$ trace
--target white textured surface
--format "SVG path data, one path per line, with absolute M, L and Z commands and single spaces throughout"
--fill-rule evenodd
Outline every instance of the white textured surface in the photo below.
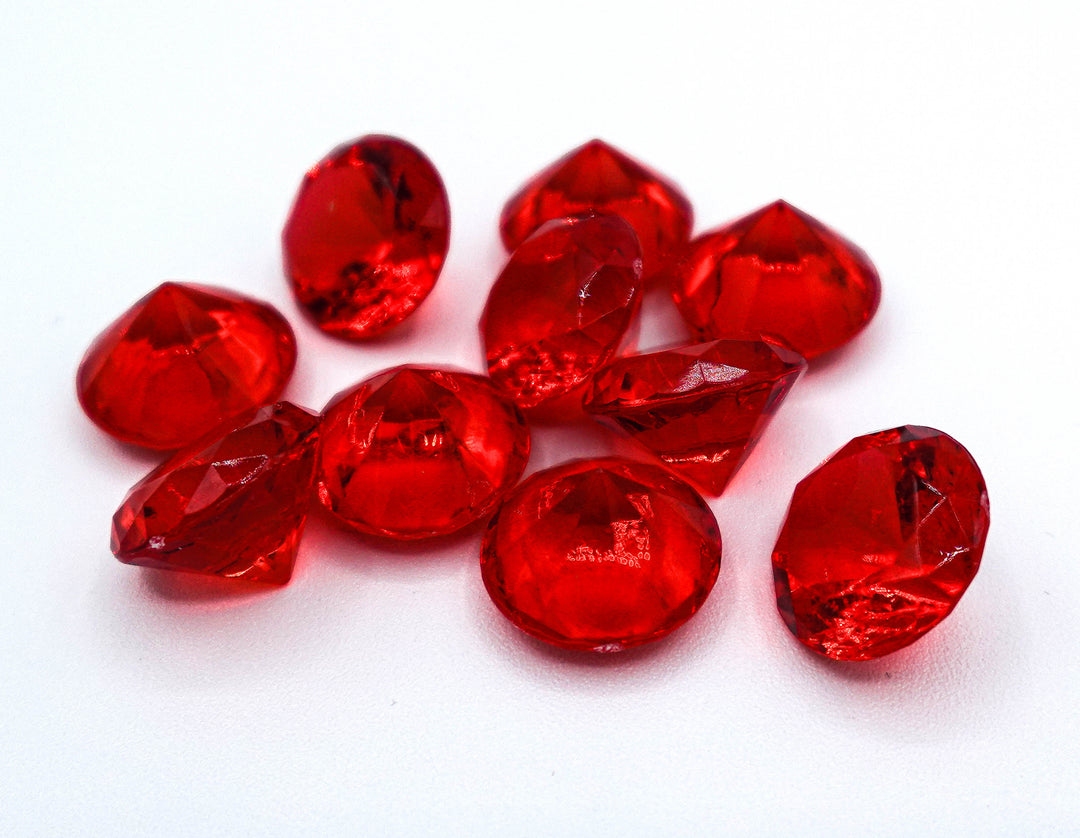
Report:
M 1080 689 L 1076 363 L 1078 183 L 1077 14 L 1069 3 L 636 3 L 188 2 L 65 3 L 5 3 L 0 41 L 0 237 L 3 268 L 0 511 L 7 557 L 0 586 L 0 832 L 7 834 L 297 835 L 1073 834 L 1080 823 Z M 313 407 L 366 373 L 402 360 L 480 364 L 474 323 L 502 256 L 494 225 L 503 200 L 530 173 L 593 134 L 604 137 L 681 181 L 696 206 L 700 231 L 782 195 L 862 244 L 886 283 L 882 311 L 862 339 L 798 385 L 756 455 L 716 507 L 727 547 L 718 585 L 700 615 L 672 640 L 640 652 L 596 660 L 552 653 L 518 636 L 486 600 L 476 566 L 477 536 L 392 552 L 312 522 L 290 587 L 245 595 L 121 566 L 108 555 L 108 520 L 125 491 L 153 462 L 114 445 L 78 412 L 72 376 L 85 345 L 120 311 L 165 277 L 228 285 L 274 301 L 297 325 L 302 358 L 288 397 Z M 989 484 L 993 519 L 982 571 L 954 615 L 917 646 L 870 665 L 832 666 L 797 647 L 774 612 L 768 554 L 796 480 L 853 435 L 908 422 L 932 424 L 958 437 L 977 456 Z M 437 290 L 406 329 L 359 349 L 325 339 L 299 317 L 280 276 L 277 235 L 302 171 L 341 140 L 378 130 L 415 141 L 442 169 L 455 211 L 451 255 Z M 540 431 L 532 468 L 608 445 L 597 431 Z M 664 299 L 651 298 L 643 345 L 660 343 L 676 321 Z

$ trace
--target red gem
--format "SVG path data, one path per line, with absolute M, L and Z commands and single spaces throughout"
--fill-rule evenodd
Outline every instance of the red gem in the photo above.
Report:
M 167 282 L 140 300 L 100 335 L 87 352 L 77 372 L 77 394 L 84 410 L 95 423 L 120 440 L 162 450 L 178 448 L 205 436 L 222 432 L 251 416 L 256 408 L 279 397 L 293 370 L 296 358 L 295 337 L 286 320 L 271 306 L 234 293 L 194 285 Z
M 360 532 L 402 539 L 416 539 L 452 533 L 488 514 L 519 478 L 529 455 L 529 433 L 519 409 L 499 394 L 487 379 L 469 373 L 402 365 L 375 375 L 335 397 L 324 412 L 319 494 L 325 506 Z
M 809 360 L 850 341 L 869 321 L 879 305 L 881 280 L 864 252 L 810 216 L 780 200 L 726 226 L 696 237 L 670 269 L 674 297 L 686 321 L 704 338 L 739 337 L 765 335 L 779 338 Z
M 692 228 L 693 213 L 689 201 L 676 185 L 615 148 L 599 140 L 592 140 L 561 158 L 528 182 L 504 207 L 500 224 L 503 241 L 509 250 L 514 250 L 546 221 L 593 211 L 621 216 L 632 225 L 639 239 L 647 274 L 654 272 L 670 252 L 686 243 Z
M 290 579 L 299 538 L 312 500 L 318 438 L 318 417 L 285 401 L 259 410 L 252 421 L 210 443 L 200 442 L 178 453 L 134 486 L 113 518 L 112 550 L 121 563 L 280 584 Z
M 709 492 L 719 495 L 754 445 L 787 393 L 806 367 L 806 362 L 793 351 L 768 342 L 723 340 L 617 359 L 597 373 L 585 401 L 585 410 L 635 439 L 671 467 Z
M 490 291 L 481 324 L 490 378 L 523 408 L 532 408 L 564 397 L 582 385 L 594 371 L 612 356 L 639 310 L 642 290 L 640 249 L 630 225 L 615 216 L 590 216 L 550 221 L 527 239 L 513 254 Z
M 431 291 L 443 266 L 449 243 L 449 208 L 444 186 L 433 164 L 417 148 L 397 138 L 382 136 L 367 136 L 335 149 L 306 174 L 282 234 L 285 269 L 297 298 L 324 331 L 348 339 L 368 338 L 394 325 L 410 314 Z
M 513 492 L 492 521 L 484 538 L 481 562 L 483 580 L 494 603 L 520 629 L 544 641 L 568 649 L 613 651 L 658 639 L 682 625 L 701 606 L 717 578 L 721 556 L 720 534 L 709 507 L 688 485 L 657 467 L 618 459 L 576 461 L 533 475 Z
M 879 657 L 909 645 L 950 614 L 979 568 L 989 524 L 989 506 L 983 477 L 972 456 L 957 442 L 937 429 L 907 426 L 856 438 L 798 484 L 773 556 L 778 608 L 793 635 L 814 651 L 839 660 L 865 660 Z

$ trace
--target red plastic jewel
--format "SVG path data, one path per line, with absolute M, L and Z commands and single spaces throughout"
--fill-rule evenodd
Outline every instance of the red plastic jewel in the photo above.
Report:
M 777 604 L 791 632 L 810 649 L 837 660 L 865 660 L 880 657 L 910 644 L 935 626 L 952 611 L 978 570 L 989 524 L 989 505 L 983 477 L 969 452 L 948 435 L 930 428 L 907 426 L 856 438 L 798 484 L 773 556 Z
M 486 378 L 463 372 L 402 365 L 378 374 L 333 398 L 324 413 L 319 494 L 323 504 L 360 532 L 402 539 L 416 539 L 451 533 L 487 515 L 519 478 L 529 455 L 529 432 L 520 411 L 497 391 Z
M 692 228 L 693 214 L 689 201 L 675 184 L 603 141 L 594 139 L 561 158 L 533 178 L 507 202 L 502 213 L 500 227 L 503 240 L 508 250 L 514 250 L 546 221 L 592 211 L 619 215 L 632 225 L 642 248 L 646 273 L 653 273 L 672 251 L 686 243 Z
M 335 149 L 306 174 L 282 234 L 285 270 L 299 301 L 323 330 L 343 338 L 360 339 L 373 336 L 406 318 L 431 291 L 443 266 L 449 243 L 449 208 L 444 186 L 433 164 L 418 149 L 399 139 L 383 136 L 367 136 Z
M 301 533 L 312 501 L 318 439 L 318 416 L 286 402 L 260 409 L 251 422 L 208 444 L 199 443 L 178 453 L 139 482 L 129 493 L 113 518 L 112 551 L 122 563 L 284 585 L 290 578 Z
M 586 411 L 627 434 L 689 480 L 710 493 L 719 495 L 754 445 L 789 390 L 807 366 L 803 358 L 791 350 L 768 342 L 723 340 L 616 359 L 596 374 L 585 400 Z
M 559 400 L 585 383 L 590 375 L 613 355 L 640 309 L 642 287 L 640 250 L 630 225 L 617 217 L 592 215 L 552 221 L 544 225 L 515 251 L 491 289 L 481 323 L 490 379 L 523 408 L 532 408 Z
M 140 300 L 100 335 L 87 352 L 77 372 L 77 393 L 83 409 L 96 424 L 118 439 L 156 449 L 175 449 L 208 435 L 222 432 L 251 416 L 258 407 L 279 397 L 293 371 L 296 359 L 295 337 L 286 320 L 268 304 L 218 289 L 168 281 Z
M 568 649 L 614 651 L 658 639 L 682 625 L 704 602 L 718 575 L 721 556 L 721 539 L 714 517 L 705 502 L 685 483 L 655 466 L 616 459 L 576 461 L 533 475 L 512 493 L 491 522 L 482 544 L 482 577 L 493 602 L 517 627 L 544 641 Z
M 674 298 L 688 324 L 704 339 L 763 335 L 777 337 L 810 360 L 851 340 L 870 321 L 880 301 L 880 281 L 876 270 L 863 251 L 810 216 L 780 200 L 726 226 L 692 239 L 683 256 L 669 267 Z

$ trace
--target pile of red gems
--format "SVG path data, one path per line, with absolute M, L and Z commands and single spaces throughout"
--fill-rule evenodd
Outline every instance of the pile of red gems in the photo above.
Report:
M 807 364 L 852 339 L 874 315 L 880 296 L 879 277 L 864 252 L 804 213 L 780 201 L 691 240 L 692 207 L 676 186 L 610 146 L 595 140 L 568 154 L 528 182 L 504 207 L 500 232 L 512 255 L 490 290 L 481 328 L 489 375 L 406 365 L 383 371 L 338 394 L 319 415 L 278 399 L 295 367 L 295 338 L 286 320 L 267 304 L 217 289 L 167 282 L 139 301 L 93 343 L 78 370 L 77 395 L 90 418 L 119 440 L 177 453 L 134 486 L 113 519 L 112 551 L 124 563 L 275 583 L 288 582 L 303 525 L 314 497 L 359 532 L 401 540 L 449 534 L 491 515 L 479 561 L 484 582 L 496 606 L 523 631 L 562 648 L 608 651 L 656 640 L 686 622 L 704 602 L 718 575 L 722 547 L 715 519 L 696 489 L 719 496 Z M 799 483 L 773 555 L 778 608 L 790 631 L 812 650 L 837 659 L 872 659 L 910 644 L 949 614 L 977 572 L 989 524 L 986 488 L 976 462 L 958 442 L 938 430 L 908 426 L 856 438 Z M 366 339 L 405 319 L 433 289 L 449 245 L 449 208 L 442 181 L 430 161 L 408 142 L 372 135 L 338 148 L 306 174 L 283 232 L 285 270 L 298 300 L 321 329 L 347 339 Z M 530 452 L 525 412 L 556 420 L 584 411 L 635 441 L 657 464 L 615 458 L 576 460 L 534 475 L 517 486 Z M 636 318 L 645 284 L 668 284 L 682 315 L 704 343 L 615 358 Z

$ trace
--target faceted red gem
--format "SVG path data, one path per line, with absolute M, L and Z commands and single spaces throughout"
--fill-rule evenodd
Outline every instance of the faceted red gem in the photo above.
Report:
M 603 141 L 595 139 L 572 151 L 531 179 L 503 208 L 500 226 L 503 240 L 508 250 L 514 250 L 546 221 L 593 211 L 621 216 L 632 225 L 640 241 L 646 273 L 652 274 L 673 250 L 685 244 L 692 228 L 693 214 L 689 201 L 675 184 Z
M 876 270 L 863 251 L 810 216 L 780 200 L 726 226 L 696 237 L 669 269 L 674 298 L 688 324 L 704 339 L 765 335 L 779 338 L 809 360 L 850 341 L 870 321 L 880 301 L 880 281 Z
M 544 641 L 568 649 L 614 651 L 655 640 L 678 628 L 700 608 L 717 578 L 721 557 L 720 533 L 709 507 L 687 484 L 657 467 L 620 459 L 579 460 L 533 475 L 512 493 L 490 524 L 483 542 L 481 562 L 483 580 L 494 603 L 518 628 Z
M 312 501 L 318 442 L 318 416 L 286 402 L 261 408 L 250 422 L 209 443 L 203 441 L 179 452 L 134 486 L 113 518 L 112 551 L 122 563 L 280 584 L 290 580 L 298 543 Z
M 529 433 L 520 410 L 505 398 L 485 378 L 464 372 L 402 365 L 373 376 L 335 397 L 324 411 L 319 496 L 326 507 L 360 532 L 400 539 L 418 539 L 451 533 L 487 515 L 519 478 L 529 455 Z
M 632 228 L 618 217 L 590 215 L 547 222 L 515 251 L 491 289 L 481 323 L 490 378 L 522 408 L 532 408 L 558 400 L 583 385 L 594 371 L 612 356 L 640 309 L 642 287 L 640 250 Z
M 989 505 L 984 481 L 978 466 L 966 449 L 946 434 L 930 428 L 907 426 L 856 438 L 798 484 L 772 558 L 779 611 L 792 633 L 810 649 L 837 660 L 865 660 L 880 657 L 910 644 L 935 626 L 952 611 L 979 568 L 989 524 Z
M 407 317 L 431 291 L 444 263 L 449 241 L 449 209 L 445 188 L 433 164 L 418 149 L 400 139 L 384 136 L 368 136 L 336 148 L 306 174 L 282 234 L 285 270 L 299 301 L 324 331 L 350 340 L 372 337 Z
M 77 393 L 83 409 L 96 424 L 123 441 L 163 450 L 176 449 L 205 436 L 221 432 L 251 416 L 258 407 L 279 397 L 293 371 L 296 359 L 295 336 L 285 319 L 271 306 L 222 289 L 167 282 L 140 300 L 100 335 L 87 352 L 77 372 Z
M 616 359 L 597 373 L 585 398 L 585 410 L 634 439 L 679 473 L 711 494 L 720 494 L 748 454 L 796 380 L 806 368 L 806 361 L 794 352 L 771 342 L 722 340 Z

